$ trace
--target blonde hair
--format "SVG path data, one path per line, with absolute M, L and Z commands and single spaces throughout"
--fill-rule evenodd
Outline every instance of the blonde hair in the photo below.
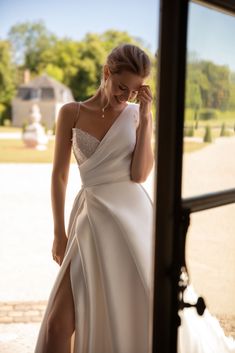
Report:
M 124 71 L 128 71 L 137 75 L 142 76 L 140 77 L 145 78 L 150 75 L 151 67 L 151 62 L 148 56 L 142 49 L 135 45 L 131 44 L 121 44 L 113 49 L 107 57 L 106 61 L 106 65 L 108 65 L 109 69 L 112 74 L 119 74 Z M 104 67 L 101 82 L 101 86 L 104 82 Z

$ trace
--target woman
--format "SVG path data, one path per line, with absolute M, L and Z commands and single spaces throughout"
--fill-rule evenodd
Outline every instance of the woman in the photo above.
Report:
M 152 214 L 153 206 L 150 198 L 140 183 L 146 180 L 154 164 L 154 157 L 151 145 L 152 127 L 152 93 L 145 81 L 150 76 L 151 66 L 150 60 L 145 52 L 135 45 L 124 44 L 112 49 L 103 68 L 102 84 L 91 98 L 83 102 L 72 102 L 64 105 L 60 110 L 57 122 L 51 189 L 52 205 L 54 220 L 54 240 L 52 250 L 53 259 L 61 266 L 51 292 L 39 332 L 35 353 L 147 353 L 151 338 L 148 325 L 150 316 L 150 290 L 152 238 Z M 75 198 L 66 234 L 64 221 L 64 203 L 72 149 L 77 161 L 83 186 Z M 135 98 L 139 99 L 139 104 L 128 101 Z

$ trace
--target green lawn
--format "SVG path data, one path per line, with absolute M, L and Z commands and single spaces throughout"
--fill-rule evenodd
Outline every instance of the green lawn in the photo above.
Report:
M 54 140 L 49 141 L 47 150 L 43 151 L 33 150 L 35 149 L 26 148 L 23 141 L 15 139 L 0 139 L 0 163 L 52 163 L 53 159 Z M 220 112 L 218 119 L 214 120 L 206 121 L 199 121 L 199 128 L 194 131 L 194 137 L 203 137 L 205 132 L 205 126 L 210 124 L 211 128 L 212 137 L 213 139 L 219 137 L 220 133 L 220 128 L 223 122 L 225 122 L 227 127 L 231 127 L 230 134 L 233 137 L 235 133 L 234 131 L 235 119 L 235 112 L 225 112 Z M 186 141 L 188 142 L 184 142 L 184 153 L 190 153 L 203 148 L 209 144 L 205 143 L 199 143 L 191 141 Z M 195 124 L 193 119 L 194 113 L 191 109 L 186 109 L 185 114 L 185 126 L 191 126 Z M 6 126 L 0 126 L 0 133 L 9 132 L 21 132 L 22 128 L 18 127 Z M 77 163 L 72 153 L 71 159 L 71 163 Z
M 235 111 L 226 111 L 224 112 L 218 111 L 218 117 L 219 118 L 206 121 L 207 120 L 200 120 L 199 123 L 201 125 L 205 125 L 208 123 L 214 125 L 220 125 L 224 122 L 233 126 L 234 126 L 235 120 Z M 187 123 L 193 122 L 194 116 L 194 111 L 191 109 L 186 109 L 185 112 L 185 123 L 187 126 Z
M 49 141 L 47 150 L 43 151 L 40 151 L 25 147 L 23 141 L 14 139 L 0 139 L 0 163 L 52 163 L 53 159 L 54 143 L 53 139 Z M 77 162 L 72 154 L 71 161 L 73 163 Z
M 12 127 L 4 126 L 0 126 L 0 133 L 7 132 L 21 132 L 22 130 L 22 128 L 18 127 L 14 127 L 10 126 Z
M 32 149 L 25 147 L 23 141 L 14 139 L 0 139 L 0 162 L 3 163 L 51 163 L 53 156 L 53 148 L 54 142 L 50 140 L 48 144 L 48 149 L 44 151 L 40 151 Z
M 205 127 L 210 125 L 212 137 L 213 139 L 219 137 L 220 135 L 222 124 L 225 124 L 226 131 L 228 136 L 234 136 L 235 134 L 235 113 L 234 111 L 230 111 L 222 112 L 218 111 L 218 115 L 217 119 L 205 120 L 199 120 L 198 123 L 198 127 L 196 130 L 195 128 L 194 113 L 192 109 L 186 109 L 185 114 L 185 119 L 184 126 L 187 127 L 194 127 L 194 136 L 197 137 L 202 137 L 203 139 L 205 132 Z M 187 132 L 186 128 L 184 132 Z
M 48 146 L 47 150 L 43 151 L 39 151 L 34 149 L 28 148 L 24 145 L 23 141 L 19 139 L 0 139 L 0 163 L 52 163 L 53 159 L 54 145 L 54 140 L 49 140 Z M 208 144 L 205 143 L 185 142 L 184 145 L 184 152 L 189 153 L 195 151 L 204 147 Z M 76 163 L 75 157 L 74 157 L 72 152 L 71 157 L 71 163 Z M 7 127 L 5 132 L 14 132 L 12 128 Z M 152 147 L 154 142 L 152 141 Z
M 194 137 L 199 137 L 203 138 L 205 134 L 205 127 L 201 127 L 197 129 L 194 129 Z M 212 138 L 214 139 L 220 137 L 221 128 L 213 128 L 212 126 L 211 130 Z M 231 129 L 227 129 L 226 127 L 226 129 L 228 132 L 229 136 L 234 136 L 235 134 L 234 130 L 230 128 Z M 189 124 L 186 126 L 190 126 Z
M 209 145 L 208 143 L 204 143 L 190 142 L 184 142 L 184 144 L 183 149 L 184 153 L 190 153 L 201 149 L 207 146 L 208 145 Z

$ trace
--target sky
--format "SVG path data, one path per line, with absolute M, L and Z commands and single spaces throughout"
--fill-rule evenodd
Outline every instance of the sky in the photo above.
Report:
M 189 51 L 197 51 L 199 58 L 208 59 L 220 65 L 228 65 L 231 70 L 235 71 L 235 15 L 226 14 L 213 9 L 193 3 L 191 3 L 189 7 L 188 32 L 187 46 Z
M 120 0 L 116 1 L 108 0 L 91 0 L 87 1 L 81 0 L 39 0 L 35 2 L 32 0 L 0 0 L 0 39 L 6 38 L 8 32 L 12 25 L 26 21 L 30 21 L 43 20 L 47 28 L 56 34 L 60 37 L 69 37 L 76 40 L 82 40 L 87 32 L 102 33 L 109 29 L 116 29 L 122 31 L 126 31 L 133 36 L 140 37 L 154 55 L 158 47 L 159 25 L 159 12 L 160 0 Z M 235 71 L 235 47 L 234 43 L 235 33 L 235 17 L 195 3 L 189 2 L 189 16 L 187 45 L 188 51 L 192 51 L 197 53 L 198 58 L 210 60 L 220 65 L 228 65 L 231 70 Z

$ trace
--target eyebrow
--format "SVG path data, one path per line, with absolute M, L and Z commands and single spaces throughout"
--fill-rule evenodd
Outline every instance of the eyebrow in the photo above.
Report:
M 125 87 L 129 89 L 126 85 L 120 82 L 118 83 Z M 139 87 L 138 89 L 134 89 L 137 91 L 138 91 Z

